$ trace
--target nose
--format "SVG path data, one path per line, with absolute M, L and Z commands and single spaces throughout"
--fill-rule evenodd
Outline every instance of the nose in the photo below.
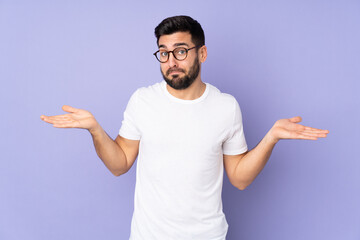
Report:
M 174 56 L 173 52 L 172 52 L 170 53 L 169 54 L 169 58 L 167 64 L 168 62 L 169 67 L 177 67 L 178 64 L 177 61 Z

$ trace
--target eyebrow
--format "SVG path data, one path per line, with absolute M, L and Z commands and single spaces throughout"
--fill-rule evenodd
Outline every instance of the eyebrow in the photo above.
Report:
M 186 43 L 176 43 L 172 46 L 183 46 L 184 45 L 189 47 L 190 46 Z
M 186 43 L 182 42 L 178 43 L 173 44 L 173 46 L 177 47 L 178 46 L 184 46 L 184 45 L 188 47 L 190 46 Z M 164 45 L 162 44 L 158 46 L 160 47 L 158 48 L 168 48 Z

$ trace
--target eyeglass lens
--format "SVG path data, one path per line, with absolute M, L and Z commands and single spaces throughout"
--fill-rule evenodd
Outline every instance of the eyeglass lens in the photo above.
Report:
M 169 52 L 164 50 L 159 50 L 161 51 L 157 52 L 156 56 L 160 62 L 166 62 L 168 60 L 170 53 L 171 52 L 172 52 L 174 57 L 178 60 L 184 60 L 187 56 L 187 49 L 182 47 L 178 47 L 180 48 L 175 48 L 174 50 Z

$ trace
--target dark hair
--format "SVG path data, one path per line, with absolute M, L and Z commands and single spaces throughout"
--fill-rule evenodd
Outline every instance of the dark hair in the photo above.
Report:
M 157 45 L 159 42 L 159 38 L 163 35 L 174 34 L 172 33 L 179 32 L 188 32 L 191 34 L 192 38 L 192 42 L 197 46 L 201 46 L 205 45 L 205 39 L 204 32 L 200 24 L 195 20 L 188 16 L 182 16 L 175 16 L 164 19 L 155 29 L 155 35 L 157 39 Z

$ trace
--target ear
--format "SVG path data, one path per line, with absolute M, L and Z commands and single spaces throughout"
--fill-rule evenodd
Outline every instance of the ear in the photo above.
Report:
M 207 57 L 207 48 L 205 45 L 203 46 L 199 49 L 199 59 L 201 63 L 205 62 L 205 61 Z

